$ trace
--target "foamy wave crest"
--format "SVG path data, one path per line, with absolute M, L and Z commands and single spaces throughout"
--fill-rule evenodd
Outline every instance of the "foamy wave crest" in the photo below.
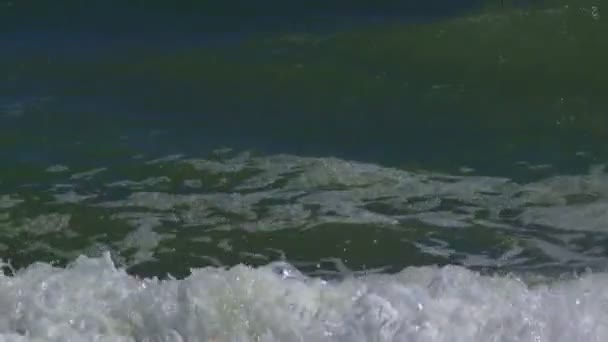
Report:
M 257 269 L 240 265 L 230 269 L 216 268 L 195 269 L 188 278 L 181 280 L 139 279 L 114 266 L 109 255 L 98 258 L 81 257 L 65 270 L 41 262 L 19 271 L 13 276 L 0 276 L 0 341 L 366 341 L 565 341 L 608 341 L 608 274 L 589 274 L 576 279 L 544 284 L 529 285 L 513 277 L 483 276 L 463 268 L 453 266 L 409 268 L 395 275 L 371 275 L 334 282 L 304 276 L 287 264 L 271 264 Z

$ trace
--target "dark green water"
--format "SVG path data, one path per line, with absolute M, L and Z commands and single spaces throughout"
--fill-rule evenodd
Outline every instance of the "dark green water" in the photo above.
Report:
M 558 273 L 586 268 L 603 269 L 606 261 L 608 179 L 602 169 L 608 155 L 607 75 L 608 41 L 597 1 L 557 1 L 495 4 L 470 1 L 388 2 L 382 4 L 325 2 L 303 5 L 268 2 L 219 4 L 142 2 L 85 4 L 66 1 L 61 6 L 3 1 L 0 6 L 0 256 L 19 267 L 38 261 L 66 263 L 82 254 L 97 255 L 107 250 L 132 272 L 143 275 L 186 275 L 191 267 L 245 263 L 259 266 L 284 258 L 308 273 L 324 275 L 364 270 L 394 272 L 411 265 L 456 264 L 488 271 Z

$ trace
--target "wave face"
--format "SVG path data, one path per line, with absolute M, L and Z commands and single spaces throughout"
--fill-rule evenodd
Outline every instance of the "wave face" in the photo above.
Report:
M 568 342 L 577 341 L 605 341 L 608 337 L 608 274 L 590 274 L 580 278 L 530 286 L 515 278 L 503 277 L 486 277 L 462 268 L 454 266 L 409 268 L 395 275 L 374 275 L 346 279 L 339 282 L 327 282 L 303 276 L 287 264 L 273 264 L 258 268 L 236 266 L 230 269 L 212 268 L 195 269 L 189 277 L 182 280 L 136 279 L 114 266 L 108 254 L 98 258 L 80 258 L 70 267 L 63 269 L 40 263 L 19 271 L 15 277 L 0 276 L 0 341 L 337 341 L 407 341 L 444 342 L 498 341 L 511 342 L 534 341 Z
M 0 128 L 1 140 L 15 135 L 16 130 L 32 131 L 36 121 L 49 122 L 55 128 L 51 133 L 34 131 L 21 146 L 28 146 L 50 133 L 55 141 L 97 138 L 110 140 L 146 128 L 150 130 L 168 129 L 179 132 L 168 144 L 194 137 L 181 145 L 181 150 L 201 145 L 204 138 L 214 141 L 213 147 L 244 141 L 245 149 L 258 144 L 285 147 L 281 152 L 319 156 L 332 155 L 350 159 L 397 163 L 414 160 L 424 162 L 466 158 L 489 167 L 518 158 L 562 162 L 581 150 L 607 157 L 608 118 L 607 87 L 603 75 L 607 75 L 608 43 L 604 36 L 599 6 L 595 0 L 564 1 L 548 1 L 544 6 L 471 11 L 439 20 L 414 22 L 382 18 L 372 25 L 356 20 L 345 26 L 306 25 L 268 30 L 252 24 L 247 28 L 236 26 L 230 31 L 197 28 L 200 18 L 187 18 L 179 13 L 170 19 L 154 21 L 157 29 L 121 30 L 103 33 L 90 29 L 26 29 L 0 36 L 0 45 L 7 47 L 0 56 L 0 88 L 9 106 L 35 98 L 45 98 L 45 115 L 23 115 L 23 121 L 31 120 L 25 128 L 3 122 Z M 96 122 L 97 134 L 86 134 L 91 117 L 110 117 L 113 124 Z M 67 152 L 52 149 L 58 160 Z M 28 15 L 14 16 L 21 22 Z

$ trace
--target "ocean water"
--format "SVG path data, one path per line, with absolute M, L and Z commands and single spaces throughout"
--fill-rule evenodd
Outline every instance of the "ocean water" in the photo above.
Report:
M 493 1 L 384 1 L 244 2 L 80 2 L 67 0 L 51 3 L 0 1 L 0 267 L 0 341 L 544 341 L 608 341 L 608 97 L 608 42 L 598 0 Z

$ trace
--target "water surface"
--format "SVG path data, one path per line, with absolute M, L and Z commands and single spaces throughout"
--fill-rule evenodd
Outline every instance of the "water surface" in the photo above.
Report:
M 2 2 L 0 9 L 0 256 L 7 266 L 0 280 L 0 339 L 15 341 L 45 340 L 208 341 L 604 341 L 607 335 L 605 282 L 608 201 L 606 96 L 607 48 L 598 2 L 580 1 L 490 3 L 443 1 L 415 2 L 286 4 L 281 2 L 179 3 L 96 3 L 64 2 L 56 6 Z

